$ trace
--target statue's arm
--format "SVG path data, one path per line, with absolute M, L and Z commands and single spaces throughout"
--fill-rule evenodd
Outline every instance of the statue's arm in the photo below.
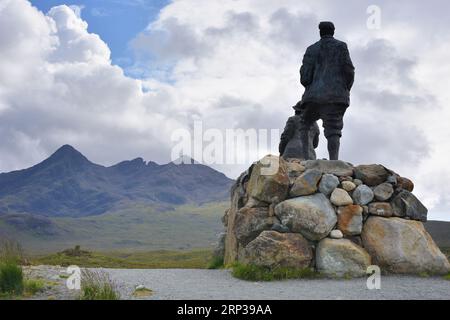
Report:
M 284 152 L 287 144 L 290 141 L 294 134 L 295 130 L 295 126 L 294 122 L 292 118 L 289 118 L 287 122 L 284 130 L 282 134 L 280 139 L 279 150 L 280 155 L 283 155 Z
M 301 83 L 305 88 L 311 84 L 313 80 L 314 70 L 314 59 L 312 51 L 309 47 L 305 53 L 300 70 L 300 81 Z
M 349 90 L 352 88 L 354 81 L 355 73 L 355 69 L 350 56 L 348 48 L 346 44 L 344 44 L 344 49 L 343 47 L 344 53 L 344 70 L 347 86 Z

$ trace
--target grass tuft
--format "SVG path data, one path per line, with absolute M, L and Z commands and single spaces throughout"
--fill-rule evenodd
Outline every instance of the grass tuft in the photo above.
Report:
M 27 296 L 32 296 L 39 292 L 43 291 L 45 287 L 46 286 L 44 281 L 41 279 L 25 279 L 23 283 L 24 285 L 24 295 Z
M 445 280 L 450 281 L 450 273 L 445 276 L 444 277 Z
M 108 274 L 104 272 L 98 271 L 83 270 L 81 277 L 81 289 L 80 300 L 120 300 L 120 295 L 117 289 L 116 285 L 111 279 Z
M 12 296 L 17 295 L 21 295 L 23 291 L 23 272 L 21 266 L 19 265 L 23 259 L 23 250 L 18 242 L 7 239 L 0 239 L 0 293 L 3 295 L 8 295 Z
M 223 268 L 224 264 L 224 260 L 223 257 L 220 257 L 214 256 L 210 261 L 207 266 L 207 269 L 218 269 Z
M 5 261 L 7 262 L 2 261 L 0 264 L 0 293 L 8 295 L 21 295 L 23 291 L 23 275 L 22 268 L 13 261 Z
M 269 281 L 291 279 L 311 279 L 318 278 L 321 276 L 311 268 L 305 268 L 301 269 L 293 268 L 282 267 L 270 268 L 253 265 L 248 265 L 236 263 L 232 268 L 232 275 L 239 279 L 250 281 Z
M 21 264 L 23 262 L 24 258 L 23 250 L 20 244 L 16 241 L 3 238 L 4 239 L 0 239 L 0 262 L 7 263 Z

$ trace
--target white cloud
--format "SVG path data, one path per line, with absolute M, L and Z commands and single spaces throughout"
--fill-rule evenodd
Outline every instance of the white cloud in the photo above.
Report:
M 346 118 L 343 141 L 343 158 L 354 163 L 379 162 L 415 180 L 418 194 L 432 210 L 430 217 L 450 220 L 450 201 L 444 187 L 450 176 L 450 170 L 446 163 L 450 155 L 448 146 L 449 130 L 445 121 L 450 115 L 448 104 L 450 97 L 445 86 L 449 79 L 445 10 L 439 10 L 439 29 L 429 28 L 434 22 L 425 10 L 434 7 L 429 4 L 420 5 L 402 1 L 379 1 L 382 12 L 382 30 L 374 31 L 366 29 L 366 1 L 346 1 L 344 13 L 341 4 L 331 1 L 264 0 L 228 1 L 211 0 L 207 1 L 190 0 L 172 1 L 160 13 L 159 18 L 131 42 L 136 54 L 134 72 L 148 76 L 146 80 L 127 78 L 120 67 L 111 65 L 109 48 L 98 36 L 87 31 L 87 24 L 68 6 L 55 7 L 46 15 L 33 8 L 24 0 L 5 0 L 0 7 L 0 133 L 3 137 L 0 148 L 0 170 L 8 170 L 33 164 L 64 143 L 73 144 L 94 161 L 109 164 L 128 158 L 143 156 L 149 160 L 168 161 L 170 154 L 170 136 L 174 129 L 192 126 L 194 119 L 202 119 L 206 128 L 282 128 L 292 111 L 290 107 L 300 98 L 302 90 L 297 79 L 301 58 L 306 47 L 318 39 L 317 24 L 319 20 L 334 20 L 337 27 L 336 37 L 347 41 L 356 67 L 356 79 L 351 105 Z M 235 176 L 247 166 L 216 166 L 231 176 Z M 318 156 L 326 156 L 323 136 Z
M 166 138 L 176 128 L 181 126 L 174 117 L 159 111 L 170 111 L 170 105 L 163 109 L 165 102 L 170 103 L 168 89 L 161 85 L 156 92 L 143 93 L 141 81 L 125 77 L 121 68 L 111 65 L 109 48 L 97 35 L 88 33 L 86 24 L 67 6 L 53 7 L 46 16 L 23 0 L 6 1 L 0 12 L 0 126 L 2 135 L 0 165 L 2 171 L 22 168 L 40 161 L 65 142 L 72 144 L 94 160 L 108 164 L 130 157 L 145 156 L 150 159 L 165 161 L 170 147 Z

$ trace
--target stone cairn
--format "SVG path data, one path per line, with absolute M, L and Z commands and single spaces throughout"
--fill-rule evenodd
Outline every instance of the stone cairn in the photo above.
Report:
M 427 208 L 412 194 L 414 183 L 381 165 L 365 165 L 355 166 L 343 161 L 285 159 L 270 154 L 254 164 L 238 178 L 231 190 L 231 207 L 226 211 L 222 220 L 226 230 L 221 236 L 215 254 L 224 258 L 224 265 L 229 266 L 236 262 L 265 267 L 313 268 L 322 274 L 334 277 L 351 276 L 364 276 L 369 265 L 378 265 L 384 273 L 411 274 L 447 274 L 450 270 L 450 263 L 421 224 L 427 220 Z M 267 169 L 274 171 L 266 174 Z

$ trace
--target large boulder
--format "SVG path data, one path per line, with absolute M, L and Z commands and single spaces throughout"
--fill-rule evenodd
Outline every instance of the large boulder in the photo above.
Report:
M 316 249 L 316 267 L 319 272 L 328 276 L 339 277 L 346 276 L 357 277 L 366 275 L 367 267 L 371 265 L 371 258 L 365 250 L 348 239 L 333 239 L 327 238 L 320 241 Z
M 373 164 L 371 165 L 362 165 L 355 167 L 355 178 L 361 180 L 365 184 L 369 186 L 376 186 L 385 182 L 390 174 L 388 170 L 382 165 Z
M 268 155 L 256 163 L 253 167 L 249 181 L 248 180 L 247 191 L 248 195 L 260 201 L 268 203 L 277 203 L 282 201 L 288 196 L 289 182 L 286 163 L 282 158 L 272 155 Z
M 345 235 L 350 236 L 357 235 L 361 234 L 362 230 L 363 222 L 363 208 L 358 205 L 349 205 L 342 207 L 338 208 L 338 227 Z
M 333 207 L 325 195 L 318 193 L 313 195 L 295 198 L 283 201 L 275 207 L 275 215 L 279 218 L 283 225 L 287 226 L 292 232 L 298 232 L 310 240 L 316 241 L 324 238 L 328 235 L 335 225 L 337 221 L 337 217 Z
M 353 167 L 349 163 L 339 160 L 309 160 L 305 161 L 305 165 L 306 169 L 316 169 L 320 171 L 325 174 L 331 174 L 335 175 L 339 177 L 346 176 L 353 176 Z
M 270 230 L 274 224 L 278 222 L 277 218 L 273 216 L 269 216 L 269 208 L 265 207 L 254 208 L 244 207 L 237 212 L 234 225 L 235 225 L 234 232 L 237 239 L 239 243 L 243 246 L 247 245 L 251 241 L 257 237 L 262 231 L 266 230 Z
M 293 197 L 303 196 L 312 194 L 316 192 L 318 188 L 318 184 L 321 179 L 322 175 L 321 171 L 315 169 L 306 170 L 306 171 L 295 179 L 294 183 L 290 191 L 290 196 Z
M 425 229 L 421 222 L 396 218 L 370 217 L 364 225 L 362 235 L 363 245 L 372 257 L 374 264 L 379 265 L 382 270 L 393 273 L 408 274 L 416 274 L 424 272 L 434 274 L 447 274 L 450 270 L 450 265 L 445 255 L 441 252 Z
M 398 217 L 407 217 L 411 219 L 426 222 L 427 220 L 427 215 L 428 211 L 426 207 L 410 192 L 406 190 L 402 190 L 401 192 L 394 197 L 391 203 L 393 210 L 393 214 Z
M 244 264 L 254 265 L 271 268 L 278 267 L 303 268 L 309 267 L 313 258 L 313 252 L 307 240 L 301 234 L 287 233 L 279 233 L 275 231 L 263 231 L 257 238 L 252 241 L 240 252 L 239 261 Z
M 224 261 L 225 265 L 230 265 L 234 263 L 238 258 L 238 254 L 240 247 L 239 243 L 235 235 L 234 231 L 236 227 L 236 217 L 238 212 L 248 201 L 248 195 L 246 191 L 246 187 L 254 166 L 253 164 L 249 169 L 242 173 L 235 182 L 231 188 L 230 192 L 231 194 L 231 203 L 230 208 L 226 211 L 225 215 L 222 220 L 226 229 L 225 246 L 225 250 Z

